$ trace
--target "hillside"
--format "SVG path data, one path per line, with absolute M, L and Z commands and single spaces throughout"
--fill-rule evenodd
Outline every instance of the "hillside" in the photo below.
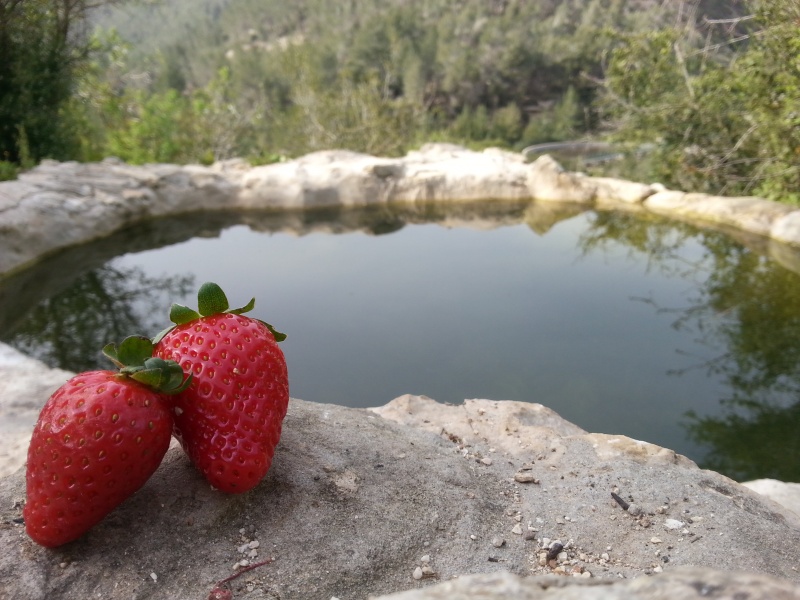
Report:
M 704 28 L 706 19 L 725 18 L 742 12 L 741 3 L 712 0 L 673 3 L 654 0 L 350 0 L 335 2 L 320 0 L 165 0 L 135 3 L 104 11 L 96 17 L 99 29 L 114 29 L 132 46 L 126 56 L 127 68 L 137 73 L 135 86 L 148 85 L 148 92 L 165 93 L 172 89 L 184 95 L 205 88 L 224 113 L 224 104 L 232 104 L 236 123 L 251 125 L 237 138 L 238 152 L 287 156 L 331 146 L 395 155 L 420 142 L 444 138 L 477 146 L 494 144 L 520 148 L 530 144 L 592 135 L 602 124 L 594 101 L 614 37 L 621 32 L 646 32 L 670 24 Z M 214 149 L 215 159 L 225 155 Z
M 704 0 L 664 2 L 660 0 L 412 0 L 349 0 L 337 2 L 322 0 L 153 0 L 104 9 L 95 18 L 99 28 L 117 30 L 122 38 L 132 45 L 131 60 L 143 66 L 148 58 L 161 53 L 168 69 L 180 71 L 188 86 L 205 86 L 218 68 L 253 58 L 247 54 L 267 54 L 302 38 L 307 44 L 326 49 L 335 65 L 364 70 L 392 70 L 392 78 L 404 79 L 398 70 L 414 70 L 407 65 L 415 59 L 423 60 L 426 84 L 436 71 L 442 79 L 469 82 L 473 75 L 488 79 L 489 71 L 499 71 L 497 78 L 520 76 L 516 86 L 530 92 L 526 101 L 561 95 L 569 84 L 562 77 L 572 77 L 579 69 L 595 67 L 605 47 L 597 43 L 597 33 L 605 28 L 620 31 L 647 31 L 668 23 L 690 20 L 701 24 L 707 19 L 730 18 L 747 12 L 742 1 Z M 542 56 L 541 64 L 561 66 L 534 77 L 524 75 L 524 68 L 538 66 L 531 56 Z M 548 82 L 531 83 L 546 77 Z M 477 92 L 462 90 L 472 96 Z

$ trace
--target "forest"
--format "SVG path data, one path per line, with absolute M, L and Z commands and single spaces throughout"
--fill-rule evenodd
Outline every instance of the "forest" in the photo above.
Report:
M 608 141 L 628 151 L 636 179 L 658 180 L 681 189 L 735 195 L 755 194 L 787 202 L 800 202 L 800 3 L 796 0 L 345 0 L 68 0 L 0 0 L 0 178 L 8 178 L 44 159 L 91 161 L 112 155 L 133 163 L 160 162 L 205 163 L 239 156 L 259 165 L 322 149 L 342 148 L 379 155 L 398 156 L 429 141 L 445 141 L 477 148 L 496 146 L 519 151 L 534 144 L 565 140 Z

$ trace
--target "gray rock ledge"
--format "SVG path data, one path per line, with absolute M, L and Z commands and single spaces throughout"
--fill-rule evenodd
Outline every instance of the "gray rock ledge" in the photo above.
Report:
M 422 203 L 434 201 L 466 202 L 486 199 L 581 203 L 600 207 L 650 211 L 696 222 L 737 228 L 787 244 L 800 246 L 800 210 L 758 198 L 728 198 L 665 190 L 660 184 L 651 185 L 564 171 L 549 155 L 528 164 L 520 154 L 494 149 L 476 152 L 448 144 L 429 144 L 401 158 L 381 158 L 345 151 L 323 151 L 282 163 L 252 168 L 241 160 L 224 161 L 211 166 L 155 164 L 135 167 L 111 158 L 95 164 L 46 161 L 14 181 L 0 183 L 0 276 L 6 275 L 60 249 L 103 237 L 138 221 L 189 212 L 234 209 L 299 209 L 336 206 L 360 206 L 377 203 Z
M 365 410 L 292 400 L 272 470 L 257 488 L 241 496 L 224 495 L 210 488 L 175 446 L 150 481 L 83 538 L 54 551 L 41 548 L 28 539 L 20 522 L 25 483 L 23 469 L 0 479 L 0 599 L 26 600 L 103 598 L 107 600 L 168 598 L 182 600 L 206 598 L 214 583 L 236 572 L 237 564 L 273 557 L 275 562 L 245 574 L 230 584 L 236 600 L 293 599 L 357 600 L 405 591 L 399 598 L 549 598 L 700 598 L 717 589 L 720 598 L 800 598 L 800 517 L 778 504 L 667 449 L 624 437 L 587 433 L 540 404 L 470 400 L 459 406 L 439 404 L 426 397 L 403 396 L 380 408 Z M 611 497 L 611 491 L 639 509 L 626 511 Z M 557 542 L 565 547 L 548 561 L 547 554 Z

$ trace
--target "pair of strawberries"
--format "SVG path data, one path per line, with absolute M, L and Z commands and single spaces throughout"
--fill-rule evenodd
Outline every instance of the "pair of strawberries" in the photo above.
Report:
M 229 310 L 228 300 L 219 286 L 206 282 L 198 292 L 198 312 L 175 303 L 169 314 L 174 325 L 152 340 L 142 337 L 127 337 L 118 347 L 110 343 L 102 351 L 120 370 L 83 372 L 70 379 L 49 398 L 34 429 L 27 460 L 27 496 L 24 512 L 26 531 L 35 542 L 53 548 L 77 539 L 144 484 L 160 465 L 173 434 L 196 466 L 216 489 L 230 493 L 242 493 L 255 487 L 269 470 L 290 399 L 285 358 L 277 343 L 287 337 L 263 322 L 243 315 L 254 307 L 254 299 L 244 308 Z

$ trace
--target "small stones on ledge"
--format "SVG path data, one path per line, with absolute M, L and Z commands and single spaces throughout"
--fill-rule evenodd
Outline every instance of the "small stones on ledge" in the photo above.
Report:
M 519 483 L 528 483 L 539 484 L 540 480 L 535 477 L 532 473 L 525 471 L 518 471 L 514 476 L 514 480 Z
M 240 569 L 249 566 L 252 560 L 257 558 L 259 554 L 260 542 L 256 539 L 252 539 L 248 534 L 247 530 L 243 528 L 239 530 L 241 544 L 237 548 L 238 553 L 245 556 L 233 565 L 234 570 Z
M 635 517 L 643 515 L 644 511 L 641 506 L 632 502 L 627 509 L 628 514 Z
M 538 484 L 541 482 L 530 472 L 534 466 L 534 462 L 532 461 L 528 463 L 523 463 L 522 465 L 514 476 L 514 480 L 518 483 L 531 483 Z
M 412 573 L 412 578 L 417 581 L 428 578 L 438 578 L 438 575 L 430 565 L 431 559 L 430 555 L 425 555 L 420 558 L 421 564 L 414 569 Z
M 594 559 L 586 554 L 575 549 L 572 540 L 563 543 L 559 540 L 551 540 L 547 538 L 541 538 L 541 549 L 537 557 L 538 566 L 543 568 L 545 572 L 557 575 L 587 578 L 592 577 L 592 573 L 587 570 L 585 563 L 594 561 Z M 602 564 L 606 561 L 600 560 L 598 564 Z

